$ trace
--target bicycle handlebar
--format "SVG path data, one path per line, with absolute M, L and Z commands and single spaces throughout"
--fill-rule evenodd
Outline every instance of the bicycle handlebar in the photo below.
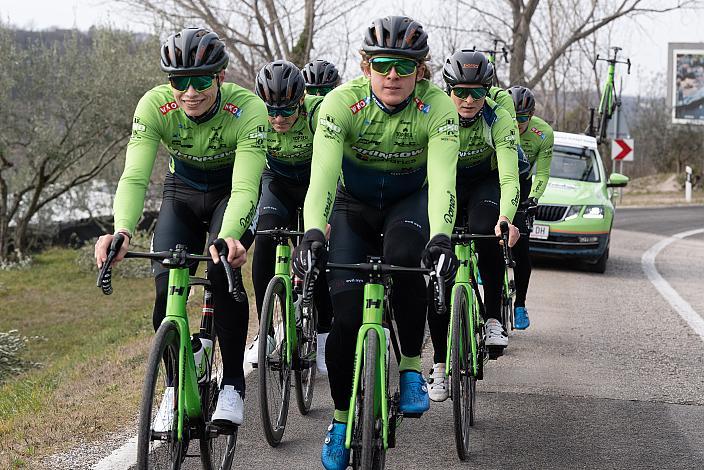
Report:
M 279 237 L 283 238 L 294 237 L 299 237 L 304 235 L 304 232 L 300 231 L 296 231 L 283 228 L 279 229 L 274 229 L 260 230 L 255 233 L 258 235 L 269 235 L 275 238 Z
M 136 258 L 149 259 L 160 262 L 164 266 L 170 269 L 187 267 L 189 261 L 199 262 L 212 260 L 211 256 L 187 254 L 183 245 L 177 245 L 176 249 L 158 252 L 127 252 L 124 258 Z M 224 268 L 228 284 L 228 291 L 238 303 L 244 302 L 246 298 L 240 269 L 234 270 L 227 261 L 228 249 L 226 242 L 222 239 L 217 239 L 212 242 L 217 250 L 220 261 Z M 125 239 L 124 234 L 118 233 L 114 237 L 111 243 L 107 258 L 100 271 L 97 278 L 97 287 L 100 287 L 105 295 L 110 295 L 114 291 L 111 284 L 112 276 L 112 265 Z

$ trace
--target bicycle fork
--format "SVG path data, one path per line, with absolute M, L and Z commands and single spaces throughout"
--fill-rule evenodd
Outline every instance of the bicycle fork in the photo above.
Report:
M 346 433 L 345 445 L 346 449 L 351 449 L 354 419 L 356 408 L 356 398 L 359 391 L 359 385 L 361 378 L 361 370 L 364 360 L 368 331 L 373 330 L 377 333 L 378 349 L 375 386 L 372 394 L 365 390 L 366 395 L 365 399 L 374 399 L 374 417 L 381 415 L 382 421 L 382 434 L 383 448 L 388 450 L 389 434 L 389 415 L 387 381 L 388 372 L 386 366 L 386 338 L 382 323 L 384 307 L 384 285 L 379 283 L 367 283 L 364 287 L 363 322 L 358 333 L 355 351 L 353 386 L 350 402 Z
M 475 325 L 475 319 L 473 314 L 474 306 L 473 290 L 469 283 L 472 258 L 472 250 L 470 244 L 461 244 L 459 243 L 455 245 L 455 253 L 459 262 L 458 270 L 455 278 L 456 280 L 452 290 L 449 327 L 448 326 L 446 361 L 446 377 L 450 375 L 453 371 L 451 369 L 452 365 L 450 360 L 451 354 L 453 331 L 454 315 L 462 313 L 453 308 L 458 289 L 465 289 L 467 297 L 467 323 L 469 331 L 471 353 L 472 357 L 472 372 L 475 377 L 478 375 L 478 347 L 475 333 L 478 325 Z M 465 346 L 460 340 L 459 348 L 461 357 L 463 355 Z

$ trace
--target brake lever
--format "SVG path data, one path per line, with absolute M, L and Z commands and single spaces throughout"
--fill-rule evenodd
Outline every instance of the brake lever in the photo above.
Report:
M 112 264 L 118 253 L 124 241 L 125 235 L 121 233 L 117 233 L 113 238 L 110 247 L 106 261 L 103 264 L 97 278 L 96 286 L 101 288 L 104 295 L 110 295 L 114 292 L 111 284 L 112 276 Z
M 227 244 L 223 239 L 219 238 L 211 242 L 218 252 L 219 259 L 222 264 L 225 271 L 228 285 L 228 292 L 237 303 L 242 303 L 247 300 L 246 294 L 242 286 L 242 278 L 240 269 L 233 269 L 227 259 L 229 252 Z

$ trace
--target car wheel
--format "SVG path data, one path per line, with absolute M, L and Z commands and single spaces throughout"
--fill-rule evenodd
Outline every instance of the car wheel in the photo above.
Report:
M 609 256 L 609 247 L 608 244 L 603 254 L 599 257 L 595 263 L 591 264 L 587 264 L 588 271 L 602 274 L 605 272 L 607 263 Z

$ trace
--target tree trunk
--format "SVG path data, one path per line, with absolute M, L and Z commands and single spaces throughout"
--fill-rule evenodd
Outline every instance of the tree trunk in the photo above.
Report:
M 300 68 L 310 61 L 310 52 L 312 48 L 315 22 L 315 13 L 314 9 L 315 5 L 315 0 L 305 0 L 305 21 L 303 30 L 292 50 L 290 60 L 292 62 Z

